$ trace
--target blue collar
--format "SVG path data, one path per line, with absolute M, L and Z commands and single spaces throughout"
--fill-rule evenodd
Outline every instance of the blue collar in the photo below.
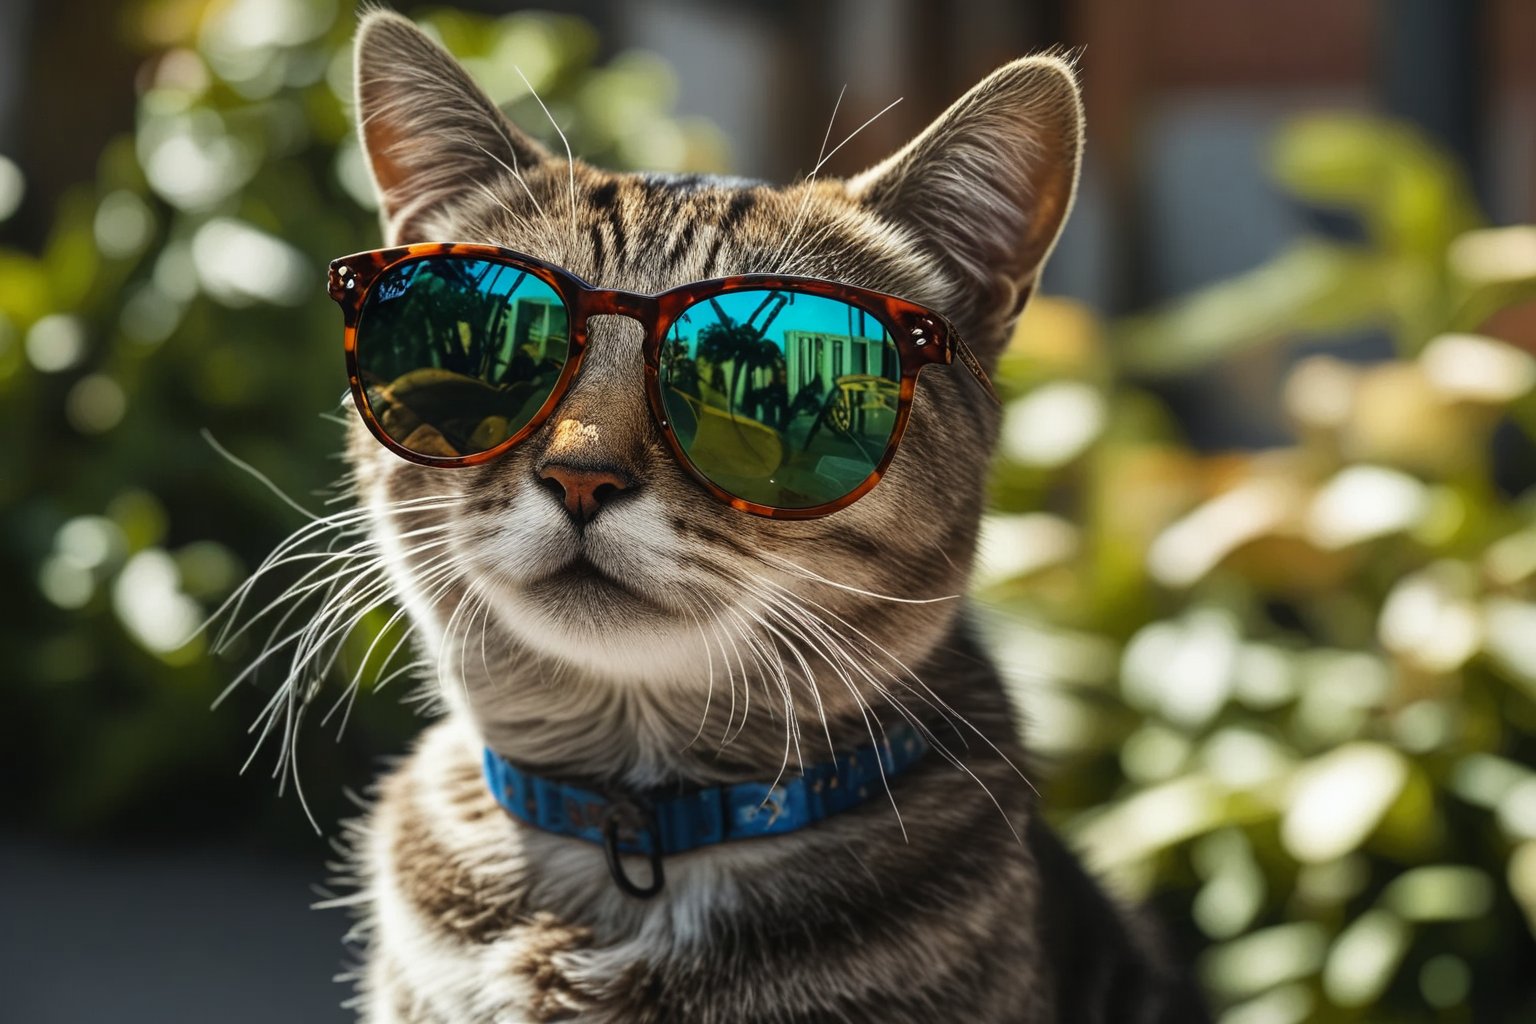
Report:
M 733 840 L 780 835 L 806 828 L 884 792 L 882 773 L 887 780 L 905 771 L 925 754 L 929 746 L 913 727 L 903 724 L 887 731 L 883 743 L 863 746 L 828 761 L 808 766 L 800 776 L 776 783 L 748 782 L 692 790 L 668 789 L 618 797 L 536 775 L 485 749 L 483 764 L 486 781 L 497 802 L 518 821 L 551 833 L 582 839 L 604 847 L 615 882 L 626 893 L 643 899 L 657 894 L 663 886 L 662 857 Z M 650 859 L 651 884 L 638 886 L 627 875 L 618 854 L 638 854 Z

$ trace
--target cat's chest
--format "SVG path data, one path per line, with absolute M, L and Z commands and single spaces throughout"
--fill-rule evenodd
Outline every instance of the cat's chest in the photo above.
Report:
M 475 913 L 452 914 L 414 901 L 408 885 L 392 885 L 381 877 L 372 895 L 377 919 L 370 993 L 377 1009 L 370 1022 L 397 1024 L 479 1021 L 515 1024 L 556 1021 L 598 1024 L 647 1021 L 648 995 L 693 942 L 704 941 L 703 934 L 679 934 L 679 923 L 697 915 L 676 905 L 681 896 L 647 909 L 641 919 L 622 922 L 623 937 L 603 939 L 591 928 L 546 910 L 483 907 Z M 686 889 L 688 901 L 708 902 L 709 883 L 702 879 L 699 887 Z M 474 892 L 474 882 L 459 878 L 464 894 Z
M 620 892 L 612 882 L 601 848 L 578 840 L 545 834 L 511 822 L 477 777 L 471 778 L 450 729 L 440 727 L 427 735 L 415 758 L 385 783 L 362 849 L 372 923 L 368 991 L 370 1022 L 510 1022 L 644 1020 L 645 992 L 672 962 L 708 941 L 709 920 L 733 902 L 736 852 L 688 854 L 670 868 L 669 884 L 658 898 L 641 902 Z
M 597 1022 L 614 1019 L 610 1009 L 600 1009 L 601 995 L 621 988 L 626 972 L 639 969 L 638 950 L 623 956 L 594 954 L 589 935 L 553 920 L 534 918 L 488 943 L 456 945 L 442 942 L 415 925 L 390 927 L 380 941 L 369 989 L 372 1006 L 368 1024 L 435 1024 L 439 1022 L 481 1021 L 499 1024 L 532 1024 L 552 1021 Z

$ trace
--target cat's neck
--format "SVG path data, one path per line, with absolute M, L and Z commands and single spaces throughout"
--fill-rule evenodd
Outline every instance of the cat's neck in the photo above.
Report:
M 641 789 L 678 784 L 704 786 L 798 774 L 802 766 L 825 761 L 839 753 L 883 741 L 885 730 L 909 721 L 920 731 L 959 743 L 973 742 L 982 728 L 966 695 L 980 676 L 993 680 L 992 668 L 958 621 L 951 633 L 906 679 L 882 680 L 883 697 L 869 685 L 855 702 L 849 688 L 831 667 L 816 666 L 814 689 L 802 676 L 717 681 L 706 703 L 700 695 L 712 689 L 695 685 L 611 679 L 546 663 L 529 654 L 475 666 L 474 672 L 491 674 L 468 681 L 443 680 L 449 703 L 471 720 L 485 745 L 514 764 L 566 782 Z M 794 720 L 786 726 L 786 681 Z

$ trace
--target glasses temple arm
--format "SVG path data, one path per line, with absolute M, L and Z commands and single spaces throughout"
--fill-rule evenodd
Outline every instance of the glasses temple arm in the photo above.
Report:
M 984 391 L 996 404 L 1003 405 L 1001 400 L 979 360 L 971 349 L 962 339 L 953 338 L 953 351 L 956 358 L 967 368 Z

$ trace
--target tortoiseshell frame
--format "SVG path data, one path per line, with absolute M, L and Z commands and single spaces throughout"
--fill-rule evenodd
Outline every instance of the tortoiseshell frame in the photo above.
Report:
M 620 315 L 637 319 L 647 330 L 643 346 L 647 397 L 654 417 L 680 465 L 716 499 L 736 509 L 775 519 L 810 519 L 825 516 L 851 505 L 875 486 L 893 458 L 908 421 L 919 371 L 931 363 L 952 364 L 958 357 L 995 403 L 1000 400 L 977 358 L 944 317 L 915 303 L 866 289 L 818 279 L 775 275 L 741 275 L 688 284 L 654 295 L 597 288 L 564 269 L 508 249 L 472 243 L 422 243 L 352 254 L 330 263 L 328 292 L 344 311 L 344 341 L 350 389 L 356 406 L 369 430 L 385 447 L 406 460 L 437 468 L 483 464 L 506 452 L 540 428 L 560 403 L 580 371 L 587 344 L 587 318 L 596 315 Z M 902 372 L 896 423 L 880 461 L 863 483 L 834 501 L 806 508 L 781 508 L 753 503 L 725 491 L 694 466 L 670 427 L 659 382 L 661 344 L 679 313 L 712 296 L 752 289 L 782 289 L 833 299 L 863 310 L 881 322 L 898 347 Z M 492 449 L 458 457 L 428 456 L 402 447 L 383 430 L 368 404 L 358 365 L 357 327 L 373 283 L 386 271 L 405 261 L 440 256 L 464 257 L 510 265 L 534 274 L 561 295 L 570 315 L 569 354 L 549 398 L 525 427 Z

